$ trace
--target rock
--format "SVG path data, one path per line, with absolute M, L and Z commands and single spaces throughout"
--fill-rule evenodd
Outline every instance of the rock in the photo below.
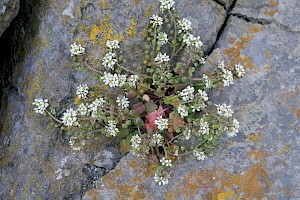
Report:
M 300 149 L 299 121 L 300 115 L 300 83 L 299 78 L 300 72 L 299 45 L 289 41 L 299 41 L 299 34 L 287 30 L 281 26 L 274 23 L 267 25 L 256 24 L 231 15 L 221 36 L 216 44 L 216 48 L 208 58 L 208 63 L 213 64 L 220 59 L 225 61 L 226 65 L 232 65 L 240 63 L 246 66 L 247 76 L 236 81 L 234 85 L 229 88 L 224 88 L 213 94 L 217 101 L 234 104 L 235 116 L 240 122 L 240 133 L 234 138 L 223 137 L 220 141 L 214 155 L 203 161 L 182 160 L 174 164 L 170 180 L 168 186 L 158 186 L 153 180 L 153 165 L 147 164 L 147 160 L 142 160 L 130 154 L 120 160 L 116 168 L 104 176 L 96 183 L 97 189 L 88 190 L 83 199 L 87 200 L 94 199 L 223 199 L 298 199 L 300 195 L 299 184 L 300 176 L 300 159 L 299 155 Z
M 71 61 L 69 49 L 73 42 L 81 43 L 86 48 L 88 57 L 95 66 L 103 54 L 105 41 L 109 39 L 115 39 L 124 40 L 122 47 L 132 60 L 136 61 L 136 56 L 141 53 L 141 46 L 143 39 L 143 31 L 147 25 L 149 18 L 157 6 L 151 0 L 143 1 L 132 0 L 120 1 L 73 0 L 63 1 L 46 0 L 40 1 L 28 1 L 29 16 L 33 16 L 27 26 L 19 27 L 21 38 L 13 44 L 21 44 L 19 49 L 14 51 L 13 58 L 17 53 L 20 57 L 17 64 L 13 66 L 14 72 L 12 78 L 13 89 L 6 91 L 7 105 L 6 117 L 0 119 L 3 126 L 1 133 L 1 148 L 0 169 L 1 173 L 0 192 L 0 199 L 80 199 L 86 189 L 93 187 L 96 180 L 115 167 L 121 155 L 117 150 L 117 144 L 107 139 L 100 142 L 87 141 L 86 147 L 80 152 L 73 152 L 68 143 L 69 136 L 57 130 L 50 124 L 51 120 L 47 118 L 34 113 L 32 103 L 35 98 L 47 98 L 54 107 L 58 107 L 58 111 L 62 113 L 73 101 L 73 94 L 77 85 L 81 83 L 95 83 L 89 72 L 81 72 L 74 68 Z M 180 1 L 178 8 L 181 14 L 195 22 L 195 32 L 200 34 L 207 49 L 215 43 L 217 33 L 225 19 L 225 10 L 218 4 L 210 0 L 202 1 L 199 5 L 196 0 Z
M 300 1 L 296 0 L 271 0 L 253 1 L 253 2 L 245 0 L 237 0 L 234 8 L 231 13 L 237 13 L 238 15 L 242 15 L 246 16 L 251 19 L 262 22 L 263 23 L 267 23 L 274 22 L 293 31 L 298 32 L 300 31 L 300 19 L 296 17 L 300 15 Z
M 16 16 L 18 14 L 20 1 L 18 0 L 1 0 L 0 3 L 0 38 L 2 34 L 6 29 L 7 29 L 10 23 Z
M 230 6 L 231 7 L 235 0 L 215 0 L 216 2 L 225 7 L 226 10 L 229 10 Z

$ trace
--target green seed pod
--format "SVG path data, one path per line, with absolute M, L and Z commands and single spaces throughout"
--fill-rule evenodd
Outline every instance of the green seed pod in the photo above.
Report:
M 148 33 L 151 33 L 152 32 L 152 28 L 149 28 L 148 31 Z
M 170 34 L 174 34 L 174 30 L 170 30 Z
M 146 54 L 149 54 L 149 50 L 146 50 L 145 49 L 144 54 L 148 55 Z
M 150 56 L 149 55 L 145 55 L 145 57 L 144 58 L 148 60 L 150 59 Z
M 143 64 L 147 64 L 147 60 L 143 60 Z
M 156 50 L 159 51 L 160 51 L 161 47 L 158 46 Z
M 147 37 L 147 41 L 151 41 L 151 38 L 149 37 Z
M 172 26 L 173 25 L 169 23 L 168 25 L 167 23 L 167 28 L 169 28 L 169 30 Z

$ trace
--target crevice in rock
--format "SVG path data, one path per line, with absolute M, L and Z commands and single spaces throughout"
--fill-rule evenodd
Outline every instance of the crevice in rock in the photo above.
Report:
M 224 6 L 224 8 L 226 11 L 226 16 L 224 22 L 219 30 L 217 34 L 217 37 L 212 47 L 206 52 L 205 51 L 205 56 L 209 56 L 213 51 L 214 50 L 217 43 L 220 38 L 220 37 L 225 29 L 225 28 L 227 25 L 228 20 L 231 15 L 231 11 L 232 11 L 237 1 L 238 0 L 234 0 L 232 4 L 231 5 L 227 11 L 225 8 Z M 218 2 L 218 0 L 215 1 Z
M 215 2 L 220 5 L 225 9 L 223 10 L 228 10 L 226 8 L 226 4 L 223 2 L 219 0 L 212 0 Z
M 273 22 L 266 19 L 256 19 L 252 17 L 249 17 L 245 15 L 238 13 L 232 13 L 232 16 L 239 17 L 237 18 L 243 19 L 248 22 L 254 23 L 256 24 L 265 25 L 270 24 Z

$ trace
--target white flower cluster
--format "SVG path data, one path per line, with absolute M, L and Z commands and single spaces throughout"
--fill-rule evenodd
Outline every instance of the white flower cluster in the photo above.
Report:
M 193 154 L 197 159 L 198 160 L 203 160 L 207 157 L 204 152 L 203 152 L 198 149 L 194 149 Z
M 114 121 L 116 120 L 108 120 L 108 124 L 109 125 L 105 126 L 106 130 L 107 133 L 112 136 L 116 136 L 116 135 L 119 131 L 119 130 L 116 125 L 118 124 Z
M 166 62 L 170 61 L 170 60 L 169 56 L 165 53 L 164 54 L 160 53 L 158 53 L 154 60 L 156 61 L 154 62 L 161 63 Z
M 178 20 L 179 30 L 178 32 L 180 33 L 182 32 L 186 32 L 192 30 L 191 24 L 192 26 L 192 24 L 188 19 L 184 18 L 180 20 Z
M 96 98 L 95 101 L 92 102 L 88 107 L 88 111 L 91 112 L 91 117 L 95 118 L 97 117 L 98 109 L 98 108 L 103 106 L 105 102 L 106 101 L 102 98 Z
M 109 87 L 120 87 L 124 85 L 125 85 L 126 81 L 126 75 L 114 74 L 109 73 L 105 72 L 104 73 L 103 77 L 100 78 L 103 80 L 103 81 L 105 85 L 109 85 Z
M 207 75 L 203 74 L 203 77 L 202 77 L 205 84 L 205 88 L 210 89 L 212 88 L 212 84 L 214 84 L 212 82 Z
M 157 126 L 158 129 L 160 130 L 164 130 L 168 128 L 168 119 L 165 119 L 161 117 L 163 116 L 159 116 L 154 122 Z
M 199 130 L 198 134 L 199 132 L 199 136 L 200 134 L 205 135 L 209 134 L 209 124 L 207 122 L 203 121 L 202 117 L 200 120 L 200 125 Z
M 136 83 L 137 83 L 139 77 L 137 76 L 139 75 L 130 75 L 128 79 L 127 78 L 127 83 L 128 83 L 130 87 L 136 87 Z
M 78 106 L 77 110 L 78 114 L 82 116 L 86 116 L 88 114 L 88 110 L 87 106 L 83 103 L 82 103 Z
M 186 102 L 190 100 L 193 100 L 194 98 L 194 87 L 188 86 L 180 92 L 179 95 L 181 97 L 184 102 Z
M 137 151 L 140 150 L 140 146 L 142 142 L 142 140 L 139 135 L 136 135 L 132 136 L 132 137 L 130 141 L 131 143 L 131 147 L 134 148 L 132 149 Z
M 206 92 L 199 89 L 198 92 L 198 93 L 203 100 L 204 101 L 208 101 L 208 96 Z
M 217 109 L 217 111 L 218 115 L 227 117 L 231 117 L 233 113 L 232 108 L 231 110 L 231 105 L 227 105 L 225 102 L 224 104 L 216 105 Z
M 177 111 L 179 115 L 183 118 L 188 116 L 188 107 L 182 104 L 178 106 Z
M 168 180 L 171 178 L 169 174 L 167 172 L 157 171 L 154 176 L 154 181 L 159 185 L 166 185 L 168 184 Z
M 119 43 L 119 41 L 117 40 L 108 40 L 106 43 L 106 45 L 110 50 L 114 50 L 120 48 Z
M 186 130 L 184 130 L 183 133 L 183 139 L 188 140 L 189 140 L 192 132 L 192 130 L 188 129 Z
M 152 135 L 151 144 L 152 144 L 156 145 L 161 146 L 161 145 L 163 141 L 163 136 L 161 134 L 157 133 L 156 133 Z
M 160 11 L 163 12 L 167 10 L 170 10 L 174 8 L 174 4 L 175 4 L 174 0 L 159 0 L 161 4 L 160 7 Z
M 167 43 L 168 41 L 168 35 L 166 33 L 162 32 L 158 33 L 157 40 L 158 38 L 158 44 L 162 46 L 163 45 Z
M 71 126 L 76 126 L 78 125 L 77 118 L 77 112 L 71 108 L 69 109 L 67 109 L 66 112 L 63 113 L 63 115 L 61 119 L 62 119 L 62 123 L 66 126 L 70 127 Z
M 164 156 L 160 161 L 160 162 L 163 166 L 170 167 L 172 166 L 172 162 L 171 159 L 166 159 Z
M 217 67 L 218 68 L 222 70 L 224 73 L 225 68 L 225 64 L 224 61 L 219 61 Z
M 121 97 L 117 97 L 117 100 L 116 101 L 119 107 L 121 107 L 121 109 L 124 109 L 129 107 L 129 103 L 131 102 L 128 101 L 128 97 L 127 99 L 124 95 L 121 99 Z
M 71 56 L 71 57 L 76 56 L 83 54 L 84 54 L 85 50 L 86 49 L 82 47 L 81 44 L 79 44 L 73 43 L 75 44 L 71 44 L 71 50 L 70 48 Z
M 199 64 L 204 65 L 205 63 L 205 58 L 203 57 L 202 56 L 199 60 Z
M 83 146 L 85 145 L 85 141 L 83 140 L 80 141 L 80 144 L 76 144 L 76 140 L 79 138 L 75 136 L 72 136 L 69 141 L 69 144 L 74 151 L 80 151 Z
M 81 84 L 77 86 L 76 95 L 77 95 L 79 99 L 84 99 L 86 98 L 89 91 L 89 86 L 86 84 Z
M 184 43 L 188 46 L 193 46 L 197 48 L 201 48 L 203 46 L 203 42 L 200 40 L 200 36 L 195 36 L 189 33 L 187 33 L 183 35 L 183 43 Z
M 235 119 L 233 119 L 232 127 L 230 127 L 228 132 L 227 133 L 229 137 L 233 137 L 236 136 L 237 132 L 238 133 L 240 125 L 239 127 L 239 121 Z
M 223 84 L 226 88 L 227 85 L 227 87 L 231 84 L 233 84 L 233 75 L 231 71 L 226 69 L 224 69 L 222 77 L 223 79 Z
M 112 52 L 108 52 L 103 58 L 102 61 L 102 65 L 105 66 L 105 67 L 110 69 L 114 69 L 114 65 L 117 63 L 116 54 Z
M 35 100 L 32 104 L 36 106 L 33 110 L 35 111 L 33 112 L 40 114 L 44 114 L 45 111 L 49 105 L 48 100 L 49 99 L 43 99 L 39 98 L 41 99 L 35 99 Z
M 236 64 L 235 66 L 235 70 L 237 74 L 238 77 L 243 77 L 245 75 L 245 71 L 244 66 L 240 65 L 241 64 Z
M 151 18 L 150 16 L 150 25 L 151 23 L 153 27 L 157 26 L 161 26 L 163 23 L 163 19 L 157 15 L 154 14 L 154 16 L 153 14 Z

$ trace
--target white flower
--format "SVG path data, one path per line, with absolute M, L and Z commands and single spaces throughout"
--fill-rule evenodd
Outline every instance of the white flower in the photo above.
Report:
M 183 136 L 185 140 L 189 140 L 192 132 L 192 130 L 188 129 L 183 131 Z
M 217 109 L 217 111 L 218 115 L 227 117 L 231 117 L 233 113 L 232 108 L 231 110 L 231 105 L 227 105 L 225 102 L 224 104 L 218 105 L 216 105 Z
M 109 125 L 105 126 L 106 130 L 107 133 L 112 136 L 116 136 L 116 135 L 119 131 L 119 130 L 116 125 L 117 125 L 115 121 L 116 120 L 108 120 L 108 124 Z
M 202 117 L 200 120 L 200 124 L 199 131 L 198 133 L 204 135 L 210 134 L 209 133 L 209 124 L 207 122 L 203 121 Z
M 203 57 L 199 59 L 199 64 L 204 65 L 205 63 L 205 58 Z
M 160 7 L 160 11 L 162 12 L 164 11 L 173 9 L 175 3 L 174 0 L 159 0 L 161 4 Z
M 192 30 L 191 24 L 192 26 L 192 24 L 188 19 L 184 18 L 182 20 L 178 20 L 178 24 L 180 29 L 179 30 L 178 32 L 180 33 L 182 32 L 186 32 Z
M 228 136 L 231 137 L 236 136 L 237 132 L 238 134 L 239 126 L 239 121 L 235 119 L 233 119 L 233 122 L 232 127 L 229 128 L 229 132 L 227 132 Z
M 76 111 L 71 108 L 69 109 L 67 109 L 66 112 L 63 113 L 62 119 L 62 123 L 66 126 L 70 127 L 71 126 L 75 126 L 79 124 L 76 122 L 77 118 L 77 114 Z
M 166 159 L 164 156 L 160 161 L 160 162 L 163 166 L 170 167 L 172 166 L 172 162 L 171 159 Z
M 163 23 L 163 19 L 157 15 L 152 15 L 152 17 L 150 17 L 150 25 L 151 23 L 153 27 L 157 26 L 161 26 Z
M 162 54 L 163 53 L 158 53 L 156 57 L 155 58 L 155 62 L 159 63 L 166 62 L 170 61 L 170 59 L 168 55 L 166 53 Z
M 124 95 L 122 98 L 118 97 L 117 98 L 116 102 L 119 104 L 117 105 L 123 109 L 127 108 L 128 106 L 129 108 L 129 103 L 131 102 L 128 101 L 128 97 L 127 99 Z
M 117 40 L 109 40 L 106 42 L 106 46 L 111 50 L 112 50 L 120 48 L 119 43 L 119 41 Z
M 137 82 L 139 77 L 137 76 L 139 75 L 130 75 L 127 81 L 127 83 L 128 83 L 130 87 L 136 87 L 136 82 Z
M 243 77 L 245 75 L 245 71 L 244 66 L 243 66 L 239 64 L 238 64 L 236 65 L 235 66 L 235 70 L 237 74 L 238 77 Z
M 183 105 L 179 105 L 177 109 L 177 111 L 182 118 L 186 117 L 187 115 L 188 117 L 188 107 L 186 107 L 186 106 L 182 104 Z
M 104 76 L 100 78 L 103 80 L 103 81 L 105 85 L 109 85 L 109 87 L 119 87 L 123 86 L 126 82 L 126 75 L 114 74 L 109 73 L 105 72 L 104 71 Z
M 131 147 L 135 150 L 140 150 L 140 146 L 142 142 L 142 140 L 139 135 L 136 135 L 132 136 L 132 137 L 130 141 L 131 143 Z
M 206 92 L 199 89 L 198 92 L 203 100 L 206 101 L 208 101 L 208 96 Z
M 213 83 L 212 82 L 207 75 L 203 74 L 203 78 L 205 85 L 205 86 L 207 89 L 211 89 Z
M 200 36 L 198 36 L 196 37 L 189 33 L 187 33 L 183 35 L 183 43 L 184 43 L 188 46 L 193 46 L 197 48 L 201 48 L 203 46 L 203 42 L 200 40 Z
M 163 136 L 161 134 L 157 133 L 156 133 L 152 135 L 151 143 L 155 145 L 161 146 L 163 140 Z
M 85 50 L 86 49 L 82 47 L 81 44 L 79 44 L 73 43 L 75 44 L 71 44 L 71 50 L 70 48 L 71 56 L 71 57 L 79 55 L 84 54 Z
M 102 65 L 110 69 L 114 69 L 114 65 L 117 63 L 117 59 L 115 58 L 116 54 L 112 52 L 108 52 L 103 58 L 102 61 Z
M 182 90 L 179 94 L 179 96 L 181 96 L 183 101 L 188 102 L 186 101 L 193 100 L 194 98 L 194 87 L 188 86 L 186 88 Z
M 205 152 L 200 151 L 199 149 L 195 149 L 193 152 L 193 154 L 197 159 L 198 160 L 204 160 L 207 156 L 203 153 Z
M 89 86 L 86 84 L 81 84 L 77 86 L 76 95 L 77 95 L 79 99 L 84 99 L 86 98 L 89 91 Z
M 164 130 L 168 128 L 168 119 L 165 119 L 161 117 L 163 116 L 159 116 L 154 122 L 157 126 L 158 129 L 160 130 Z
M 83 103 L 81 103 L 78 107 L 77 111 L 79 114 L 80 115 L 84 116 L 88 114 L 88 110 L 87 106 Z
M 223 73 L 224 71 L 224 74 L 222 76 L 223 80 L 223 84 L 226 88 L 227 85 L 227 87 L 231 84 L 233 84 L 233 75 L 231 71 L 229 70 L 224 69 Z
M 80 141 L 80 144 L 76 144 L 76 140 L 79 138 L 75 136 L 72 136 L 69 141 L 69 144 L 74 151 L 80 151 L 83 146 L 85 146 L 85 141 L 83 140 Z
M 48 100 L 49 99 L 43 99 L 39 98 L 41 99 L 35 99 L 35 100 L 32 104 L 36 106 L 33 110 L 36 112 L 34 113 L 43 114 L 44 114 L 45 111 L 49 105 Z
M 157 171 L 154 176 L 154 181 L 159 185 L 167 185 L 168 183 L 168 179 L 170 179 L 171 178 L 169 174 L 165 172 L 159 171 Z
M 98 107 L 102 107 L 105 102 L 106 101 L 102 98 L 96 98 L 95 101 L 92 102 L 88 107 L 88 111 L 91 112 L 91 117 L 96 118 L 97 116 L 98 111 Z
M 217 64 L 217 68 L 221 69 L 224 73 L 225 69 L 225 65 L 224 61 L 219 61 L 218 66 Z
M 157 40 L 158 38 L 158 43 L 159 45 L 163 45 L 167 43 L 168 41 L 168 35 L 166 33 L 160 32 L 159 34 L 158 32 Z

